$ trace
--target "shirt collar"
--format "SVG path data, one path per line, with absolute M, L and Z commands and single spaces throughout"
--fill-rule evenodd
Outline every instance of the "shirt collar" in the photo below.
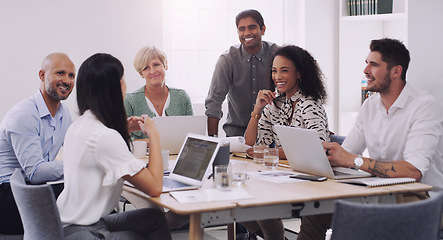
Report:
M 412 88 L 408 83 L 406 83 L 400 94 L 390 108 L 388 109 L 388 113 L 392 111 L 397 108 L 399 108 L 400 109 L 405 107 L 407 103 L 407 101 L 413 89 Z M 386 113 L 386 109 L 381 98 L 379 94 L 378 95 L 378 109 Z
M 37 91 L 34 96 L 34 97 L 41 120 L 42 119 L 48 115 L 52 117 L 48 108 L 44 100 L 41 92 L 39 91 L 41 90 L 37 90 Z M 60 103 L 59 107 L 54 117 L 54 119 L 59 119 L 63 117 L 63 114 L 65 110 L 63 105 Z
M 37 90 L 37 91 L 34 96 L 34 97 L 37 107 L 38 113 L 39 111 L 40 118 L 44 118 L 45 116 L 50 115 L 49 109 L 48 108 L 44 100 L 41 92 L 39 91 L 41 90 Z
M 395 107 L 398 108 L 403 108 L 406 106 L 407 102 L 408 99 L 411 94 L 412 90 L 412 87 L 407 83 L 406 83 L 400 94 L 397 98 L 393 105 L 392 104 L 391 108 Z
M 290 100 L 293 102 L 297 101 L 303 96 L 300 90 L 297 90 L 295 94 L 292 96 L 291 96 Z M 284 102 L 287 100 L 286 97 L 286 93 L 279 93 L 279 95 L 277 97 L 279 101 Z
M 264 56 L 264 48 L 263 43 L 262 41 L 262 45 L 260 49 L 257 53 L 253 55 L 254 54 L 251 54 L 244 49 L 243 45 L 241 45 L 241 52 L 244 57 L 247 61 L 251 59 L 254 55 L 260 62 L 263 58 Z

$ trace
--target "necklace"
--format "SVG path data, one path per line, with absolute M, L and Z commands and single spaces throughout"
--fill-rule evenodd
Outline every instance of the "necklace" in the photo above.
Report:
M 163 91 L 161 95 L 159 100 L 156 99 L 151 96 L 148 92 L 147 88 L 145 86 L 145 95 L 151 102 L 154 106 L 155 109 L 160 116 L 161 114 L 168 95 L 167 92 L 167 88 Z

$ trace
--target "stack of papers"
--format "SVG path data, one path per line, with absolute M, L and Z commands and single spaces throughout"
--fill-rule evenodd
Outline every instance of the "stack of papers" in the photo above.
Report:
M 221 201 L 233 200 L 253 198 L 254 197 L 241 188 L 235 187 L 236 188 L 216 189 L 204 189 L 185 191 L 180 191 L 170 192 L 170 195 L 175 198 L 178 202 L 183 203 L 196 203 L 200 202 Z

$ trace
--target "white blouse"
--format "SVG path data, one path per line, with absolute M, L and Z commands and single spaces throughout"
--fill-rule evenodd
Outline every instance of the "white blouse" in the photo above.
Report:
M 61 220 L 64 225 L 76 224 L 81 225 L 90 225 L 97 222 L 101 218 L 108 215 L 117 207 L 124 181 L 123 176 L 128 175 L 133 176 L 146 166 L 142 160 L 135 158 L 129 150 L 124 140 L 118 132 L 105 126 L 88 110 L 73 123 L 68 130 L 65 138 L 63 154 L 64 164 L 64 189 L 57 201 L 57 205 L 59 209 Z

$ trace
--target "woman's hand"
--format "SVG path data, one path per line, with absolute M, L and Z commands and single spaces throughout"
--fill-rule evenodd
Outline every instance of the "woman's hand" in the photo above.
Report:
M 132 116 L 127 119 L 127 121 L 128 129 L 129 133 L 142 130 L 141 129 L 140 126 L 138 123 L 139 121 L 143 122 L 145 120 L 141 117 L 136 116 Z
M 276 93 L 269 90 L 260 90 L 258 94 L 256 99 L 256 103 L 254 109 L 254 111 L 256 114 L 261 112 L 262 108 L 266 106 L 267 104 L 271 104 L 272 105 Z
M 150 137 L 150 133 L 151 135 L 154 131 L 157 135 L 158 133 L 157 128 L 154 121 L 145 114 L 144 114 L 140 117 L 142 118 L 139 122 L 138 120 L 138 124 L 142 132 L 146 135 Z

